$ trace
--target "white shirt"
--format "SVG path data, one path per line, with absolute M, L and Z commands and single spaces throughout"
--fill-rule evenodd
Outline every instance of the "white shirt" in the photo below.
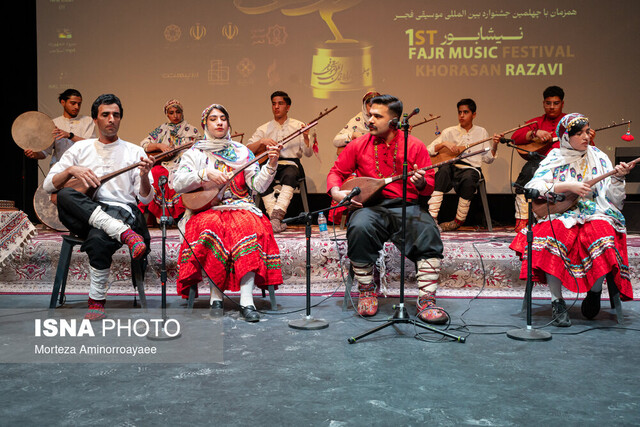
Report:
M 435 146 L 440 143 L 446 141 L 454 142 L 459 146 L 464 146 L 489 138 L 488 132 L 484 128 L 473 125 L 468 132 L 459 125 L 445 128 L 440 135 L 427 147 L 430 155 L 436 155 Z M 465 158 L 463 161 L 479 169 L 483 161 L 488 164 L 492 163 L 495 159 L 489 150 L 483 154 Z M 492 147 L 492 141 L 490 140 L 482 144 L 478 144 L 468 151 L 476 151 L 488 147 Z M 455 167 L 464 168 L 469 166 L 456 163 Z
M 78 116 L 74 118 L 67 118 L 63 116 L 60 116 L 53 119 L 54 124 L 63 131 L 72 133 L 84 139 L 94 138 L 96 137 L 94 129 L 95 128 L 93 119 L 88 116 Z M 74 144 L 73 140 L 66 138 L 60 138 L 62 139 L 55 140 L 53 144 L 42 152 L 47 156 L 51 155 L 50 166 L 58 162 L 66 150 Z
M 255 132 L 249 140 L 247 144 L 253 143 L 264 138 L 270 138 L 277 142 L 282 140 L 286 137 L 298 130 L 305 125 L 303 122 L 288 117 L 281 126 L 275 119 L 270 121 L 257 128 Z M 313 147 L 305 144 L 303 135 L 301 134 L 286 144 L 280 153 L 280 158 L 301 158 L 303 154 L 308 157 L 313 156 Z M 279 163 L 286 164 L 286 161 L 279 161 Z
M 82 166 L 90 168 L 98 177 L 102 177 L 110 173 L 139 162 L 141 157 L 147 157 L 143 149 L 139 146 L 119 139 L 111 144 L 104 144 L 95 139 L 88 139 L 76 142 L 69 148 L 58 162 L 52 166 L 43 184 L 45 191 L 51 193 L 57 190 L 53 184 L 52 180 L 54 176 L 71 166 Z M 140 170 L 136 167 L 113 178 L 100 186 L 94 197 L 95 200 L 105 203 L 122 207 L 133 213 L 127 204 L 137 204 L 136 197 L 144 204 L 148 204 L 153 199 L 154 193 L 153 186 L 146 197 L 140 196 Z M 153 182 L 151 171 L 148 178 Z

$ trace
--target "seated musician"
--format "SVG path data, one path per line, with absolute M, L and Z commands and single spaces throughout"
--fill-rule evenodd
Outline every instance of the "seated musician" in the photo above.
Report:
M 106 94 L 98 97 L 91 107 L 91 115 L 98 130 L 98 138 L 79 141 L 69 148 L 62 157 L 50 170 L 42 186 L 49 194 L 57 190 L 57 204 L 59 219 L 71 232 L 84 239 L 81 250 L 87 253 L 89 260 L 90 287 L 88 303 L 89 309 L 85 317 L 90 320 L 98 320 L 105 317 L 105 306 L 110 268 L 113 255 L 123 244 L 127 245 L 134 259 L 139 259 L 146 255 L 151 240 L 143 216 L 136 204 L 136 197 L 142 202 L 149 202 L 154 195 L 149 172 L 153 164 L 153 159 L 147 157 L 140 146 L 124 141 L 117 136 L 123 112 L 121 102 L 115 95 Z M 70 187 L 63 188 L 71 178 L 76 178 L 87 187 L 99 187 L 93 198 Z M 101 185 L 98 178 L 139 162 L 139 166 L 115 177 Z
M 225 187 L 219 204 L 192 216 L 189 209 L 185 214 L 185 237 L 180 249 L 179 262 L 178 293 L 186 297 L 190 288 L 205 278 L 202 267 L 211 281 L 210 309 L 219 312 L 223 307 L 222 294 L 225 290 L 240 291 L 241 314 L 247 322 L 257 322 L 261 318 L 253 303 L 253 286 L 265 287 L 282 284 L 280 254 L 269 219 L 255 206 L 250 191 L 264 192 L 274 178 L 281 145 L 269 146 L 269 160 L 261 167 L 255 162 L 232 179 L 229 185 Z M 255 158 L 252 152 L 240 143 L 231 140 L 229 114 L 223 106 L 213 103 L 202 112 L 202 123 L 206 139 L 198 142 L 183 154 L 179 167 L 174 176 L 174 189 L 181 193 L 197 190 L 206 180 L 223 187 L 228 182 L 232 172 Z
M 431 162 L 425 145 L 415 137 L 409 135 L 407 162 L 416 172 L 408 179 L 407 188 L 406 256 L 417 265 L 418 300 L 417 307 L 419 319 L 431 323 L 446 323 L 448 319 L 445 311 L 436 306 L 436 292 L 443 250 L 439 232 L 433 218 L 417 204 L 418 195 L 429 195 L 433 189 L 433 171 L 422 171 L 417 169 L 429 166 Z M 393 124 L 393 119 L 399 119 L 403 109 L 402 102 L 391 95 L 383 95 L 372 98 L 369 125 L 370 132 L 350 142 L 339 156 L 327 177 L 327 189 L 333 200 L 340 202 L 349 192 L 339 188 L 354 171 L 360 177 L 383 178 L 401 174 L 404 157 L 404 136 Z M 400 242 L 402 226 L 402 180 L 397 180 L 385 187 L 382 193 L 382 199 L 364 207 L 355 201 L 353 206 L 360 207 L 351 214 L 347 227 L 348 254 L 359 290 L 358 313 L 364 316 L 374 316 L 379 308 L 373 276 L 373 266 L 385 242 L 391 240 L 397 247 Z
M 185 121 L 181 103 L 175 99 L 171 99 L 164 105 L 164 112 L 169 121 L 155 128 L 141 143 L 142 148 L 148 153 L 159 153 L 169 151 L 177 147 L 200 139 L 198 129 Z M 155 195 L 152 201 L 146 205 L 139 203 L 140 209 L 144 212 L 148 212 L 158 220 L 162 215 L 162 203 L 161 192 L 157 185 L 161 176 L 168 176 L 168 184 L 165 188 L 165 197 L 166 215 L 176 220 L 180 218 L 185 210 L 179 195 L 172 189 L 173 173 L 178 167 L 181 153 L 178 153 L 175 157 L 155 165 L 151 170 L 153 177 Z
M 581 306 L 582 314 L 589 319 L 595 318 L 600 309 L 600 296 L 604 279 L 610 273 L 623 299 L 633 299 L 627 251 L 625 220 L 621 212 L 622 204 L 625 197 L 625 177 L 633 166 L 623 162 L 614 168 L 608 156 L 597 148 L 590 145 L 591 135 L 588 119 L 581 114 L 573 113 L 564 116 L 560 121 L 555 132 L 560 140 L 560 147 L 550 151 L 537 170 L 532 180 L 527 183 L 525 188 L 538 190 L 542 196 L 549 192 L 579 195 L 577 204 L 562 213 L 555 213 L 540 219 L 533 229 L 533 247 L 532 260 L 534 281 L 548 284 L 551 295 L 553 319 L 554 326 L 567 327 L 571 325 L 565 302 L 562 297 L 562 285 L 573 292 L 588 292 Z M 526 233 L 518 233 L 510 247 L 522 257 L 526 256 Z M 585 182 L 614 170 L 613 175 L 590 186 Z M 527 277 L 527 264 L 523 258 L 520 276 L 521 280 Z
M 539 152 L 540 156 L 533 155 L 527 156 L 527 161 L 523 166 L 516 182 L 515 211 L 516 224 L 514 232 L 519 233 L 527 226 L 528 214 L 527 202 L 521 188 L 531 180 L 542 159 L 551 149 L 559 147 L 558 142 L 552 141 L 556 136 L 555 131 L 559 122 L 564 115 L 563 111 L 565 94 L 562 88 L 555 86 L 549 86 L 543 92 L 543 103 L 544 115 L 530 119 L 526 123 L 533 122 L 537 124 L 517 130 L 513 133 L 512 138 L 516 145 L 525 145 L 531 143 L 547 143 Z
M 472 198 L 477 190 L 481 176 L 481 161 L 489 164 L 494 161 L 497 149 L 497 139 L 478 146 L 473 150 L 491 146 L 491 151 L 475 156 L 468 157 L 458 162 L 440 167 L 435 176 L 435 188 L 428 202 L 429 212 L 436 221 L 443 201 L 444 194 L 453 188 L 459 196 L 455 220 L 439 224 L 442 231 L 452 231 L 458 229 L 464 222 L 468 214 Z M 461 99 L 457 104 L 458 117 L 459 125 L 446 128 L 428 147 L 429 154 L 435 157 L 436 153 L 447 151 L 454 155 L 460 155 L 468 145 L 488 138 L 488 133 L 484 128 L 474 125 L 473 121 L 476 116 L 476 103 L 471 99 Z
M 352 140 L 369 132 L 368 126 L 370 106 L 370 101 L 373 97 L 381 95 L 375 91 L 369 91 L 362 97 L 362 111 L 350 119 L 346 126 L 338 132 L 333 141 L 334 146 L 338 148 L 339 150 L 343 148 Z
M 307 157 L 313 156 L 313 148 L 309 141 L 308 130 L 286 144 L 280 154 L 275 178 L 281 185 L 280 191 L 277 198 L 274 191 L 275 181 L 265 190 L 261 194 L 267 214 L 271 220 L 274 233 L 279 233 L 287 229 L 287 225 L 281 222 L 285 216 L 295 189 L 299 187 L 298 179 L 301 167 L 300 160 L 303 154 Z M 291 99 L 286 92 L 276 91 L 271 96 L 273 119 L 257 128 L 255 132 L 249 140 L 246 145 L 254 154 L 258 154 L 275 145 L 286 137 L 305 126 L 303 122 L 288 117 L 288 113 L 291 106 Z

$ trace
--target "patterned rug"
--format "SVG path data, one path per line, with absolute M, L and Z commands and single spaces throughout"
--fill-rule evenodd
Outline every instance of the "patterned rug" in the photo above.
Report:
M 513 232 L 503 229 L 492 233 L 463 228 L 461 232 L 443 233 L 444 253 L 438 295 L 453 297 L 522 298 L 526 281 L 518 279 L 521 262 L 508 247 L 514 236 Z M 37 233 L 14 258 L 8 261 L 0 270 L 0 293 L 30 293 L 47 294 L 51 292 L 61 247 L 62 234 L 38 227 Z M 344 231 L 336 230 L 328 240 L 321 239 L 315 226 L 311 239 L 311 292 L 316 295 L 341 294 L 345 291 L 343 279 L 348 277 L 348 263 Z M 293 226 L 276 238 L 281 252 L 284 283 L 276 293 L 284 295 L 300 295 L 306 293 L 306 246 L 303 226 Z M 381 292 L 391 296 L 399 296 L 400 266 L 400 253 L 392 244 L 387 244 L 381 253 L 377 264 Z M 130 259 L 127 249 L 121 248 L 113 258 L 110 294 L 134 294 L 130 277 Z M 89 285 L 88 262 L 86 255 L 75 246 L 68 274 L 67 293 L 87 294 Z M 151 253 L 145 279 L 145 290 L 148 295 L 160 295 L 161 247 L 161 230 L 152 228 Z M 176 295 L 177 259 L 181 239 L 177 228 L 167 231 L 166 260 L 168 281 L 167 290 L 168 295 Z M 635 298 L 640 298 L 640 235 L 628 235 L 628 252 Z M 405 294 L 410 297 L 416 295 L 415 264 L 407 260 L 405 267 Z M 533 297 L 548 297 L 548 291 L 544 285 L 535 285 Z M 208 285 L 201 284 L 201 294 L 209 294 Z

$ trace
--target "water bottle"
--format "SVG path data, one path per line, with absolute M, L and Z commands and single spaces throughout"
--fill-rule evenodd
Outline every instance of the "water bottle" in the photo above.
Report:
M 329 238 L 329 236 L 326 217 L 325 216 L 321 211 L 318 216 L 318 223 L 320 235 L 321 239 L 325 239 Z

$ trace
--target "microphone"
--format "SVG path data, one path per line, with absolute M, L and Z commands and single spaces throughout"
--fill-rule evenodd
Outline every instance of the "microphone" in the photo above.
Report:
M 419 108 L 415 108 L 408 116 L 405 112 L 405 114 L 402 121 L 402 126 L 408 126 L 409 119 L 415 115 L 419 113 L 420 109 Z
M 405 119 L 407 121 L 412 117 L 420 112 L 420 110 L 419 108 L 415 108 Z
M 159 187 L 163 186 L 167 184 L 168 180 L 167 176 L 163 175 L 159 177 L 158 184 Z
M 361 189 L 360 188 L 356 186 L 350 192 L 339 204 L 345 204 L 350 202 L 352 198 L 360 194 L 361 193 Z
M 541 194 L 538 198 L 540 200 L 551 202 L 551 203 L 560 202 L 566 199 L 566 198 L 565 194 L 559 193 L 555 193 L 550 191 L 545 194 Z
M 389 121 L 389 127 L 393 129 L 397 129 L 398 127 L 398 118 L 393 118 L 393 119 Z M 356 186 L 355 188 L 357 188 Z
M 499 140 L 500 143 L 505 144 L 509 143 L 513 143 L 514 141 L 513 139 L 503 138 L 505 137 L 500 137 Z
M 566 199 L 566 195 L 562 193 L 556 193 L 549 191 L 542 195 L 538 190 L 530 188 L 526 188 L 523 186 L 516 183 L 512 183 L 512 187 L 522 190 L 526 198 L 534 200 L 549 202 L 551 203 L 560 202 Z

